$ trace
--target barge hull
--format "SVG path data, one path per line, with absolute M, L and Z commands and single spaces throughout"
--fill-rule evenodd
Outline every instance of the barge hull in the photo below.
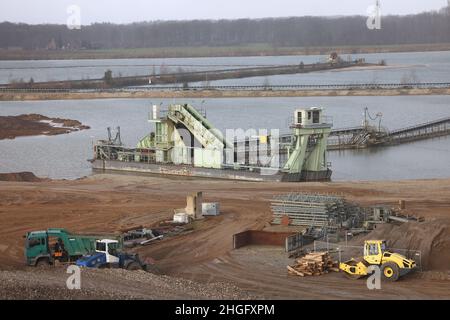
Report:
M 288 174 L 278 171 L 266 172 L 266 174 L 244 170 L 226 169 L 221 169 L 201 168 L 183 165 L 163 164 L 153 164 L 138 162 L 128 162 L 113 160 L 106 160 L 96 159 L 92 161 L 92 169 L 104 172 L 125 172 L 144 173 L 160 175 L 167 175 L 204 178 L 248 181 L 261 182 L 292 182 L 319 181 L 330 180 L 331 174 L 331 170 L 323 172 L 309 172 L 299 175 Z
M 128 162 L 109 160 L 101 160 L 97 159 L 92 162 L 93 169 L 100 170 L 106 172 L 111 171 L 138 172 L 161 175 L 169 175 L 191 177 L 197 177 L 217 179 L 237 180 L 261 182 L 262 181 L 272 181 L 277 182 L 282 181 L 283 174 L 279 173 L 268 175 L 261 175 L 260 173 L 241 170 L 225 169 L 219 169 L 201 168 L 184 165 L 158 164 L 154 164 L 135 162 Z

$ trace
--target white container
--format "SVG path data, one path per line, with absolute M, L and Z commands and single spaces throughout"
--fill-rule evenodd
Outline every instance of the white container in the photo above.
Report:
M 173 222 L 176 223 L 180 223 L 185 224 L 189 223 L 189 215 L 185 213 L 175 213 L 173 217 Z
M 202 203 L 202 214 L 205 216 L 216 216 L 220 214 L 220 207 L 219 203 Z

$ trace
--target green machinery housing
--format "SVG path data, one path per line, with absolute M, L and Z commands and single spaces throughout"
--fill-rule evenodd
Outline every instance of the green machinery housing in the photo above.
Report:
M 149 119 L 150 122 L 155 124 L 155 131 L 141 140 L 136 147 L 139 149 L 151 149 L 155 150 L 155 162 L 160 163 L 187 164 L 199 167 L 222 169 L 223 154 L 224 148 L 231 147 L 221 134 L 206 118 L 205 114 L 199 111 L 187 104 L 184 105 L 172 105 L 160 116 L 156 105 Z
M 294 116 L 294 121 L 291 127 L 293 130 L 293 144 L 287 147 L 288 153 L 288 159 L 282 170 L 287 173 L 285 180 L 292 181 L 300 181 L 304 180 L 308 181 L 323 180 L 327 180 L 331 178 L 331 170 L 328 168 L 332 165 L 327 161 L 327 143 L 328 137 L 331 132 L 332 124 L 331 118 L 323 116 L 323 110 L 318 108 L 310 108 L 296 110 Z

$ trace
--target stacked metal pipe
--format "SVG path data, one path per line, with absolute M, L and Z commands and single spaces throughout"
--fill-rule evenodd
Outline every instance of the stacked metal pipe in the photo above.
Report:
M 287 215 L 290 220 L 290 224 L 296 226 L 331 228 L 340 227 L 342 223 L 347 219 L 347 209 L 349 206 L 342 197 L 326 195 L 321 195 L 297 193 L 291 194 L 275 196 L 271 203 L 271 207 L 273 214 L 273 224 L 280 224 L 283 216 Z

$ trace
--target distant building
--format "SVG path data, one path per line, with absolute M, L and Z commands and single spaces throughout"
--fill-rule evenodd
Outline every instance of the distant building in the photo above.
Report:
M 340 56 L 339 56 L 337 52 L 332 52 L 329 57 L 328 60 L 329 63 L 333 64 L 337 64 L 341 62 L 342 62 L 342 60 Z

